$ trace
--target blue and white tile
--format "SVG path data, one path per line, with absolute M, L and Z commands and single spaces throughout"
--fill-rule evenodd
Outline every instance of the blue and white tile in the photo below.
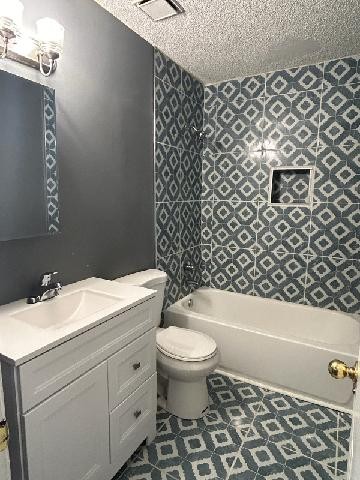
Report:
M 183 250 L 199 245 L 201 240 L 201 201 L 189 201 L 187 202 L 182 202 L 180 208 L 180 221 L 181 241 L 180 243 Z
M 160 203 L 156 204 L 156 230 L 157 252 L 158 256 L 164 257 L 179 251 L 180 245 L 180 202 L 173 202 L 171 203 Z
M 181 152 L 176 148 L 166 145 L 155 143 L 155 196 L 156 202 L 174 202 L 179 200 L 181 191 L 180 189 L 181 179 Z
M 161 270 L 166 272 L 168 277 L 165 292 L 165 300 L 163 308 L 165 309 L 180 298 L 181 290 L 181 258 L 180 254 L 176 253 L 165 257 L 157 256 L 157 268 Z
M 349 312 L 356 313 L 360 311 L 360 302 L 359 298 L 360 282 L 360 262 L 341 258 L 329 257 L 310 258 L 308 268 L 305 293 L 305 298 L 310 304 L 318 306 L 322 308 L 327 308 Z
M 272 252 L 276 249 L 277 253 L 281 251 L 289 253 L 305 253 L 308 243 L 308 238 L 310 230 L 310 216 L 311 210 L 307 207 L 292 207 L 270 206 L 260 203 L 257 223 L 258 241 L 261 248 L 266 251 Z M 279 264 L 282 259 L 280 257 L 277 262 Z
M 184 94 L 179 91 L 168 84 L 158 79 L 155 79 L 155 138 L 156 142 L 162 143 L 168 145 L 179 148 L 184 148 L 184 142 L 183 138 L 185 121 L 184 120 L 182 106 Z
M 292 69 L 276 71 L 266 75 L 266 95 L 269 96 L 274 95 L 295 93 L 308 90 L 315 90 L 320 88 L 322 84 L 323 74 L 323 64 L 313 65 L 302 67 L 290 68 Z
M 332 60 L 325 63 L 324 70 L 324 80 L 327 85 L 333 85 L 337 86 L 355 83 L 360 83 L 359 56 L 355 56 L 353 57 L 348 57 L 336 60 Z
M 301 255 L 278 252 L 268 252 L 264 251 L 257 256 L 256 263 L 256 267 L 254 285 L 254 293 L 258 296 L 297 303 L 302 302 L 304 292 L 307 260 Z
M 310 253 L 317 256 L 337 257 L 347 259 L 360 259 L 360 241 L 359 237 L 360 217 L 360 209 L 358 204 L 343 205 L 340 210 L 338 205 L 330 203 L 314 204 L 311 216 Z
M 320 149 L 317 157 L 314 187 L 314 202 L 320 202 L 345 203 L 349 204 L 354 203 L 358 203 L 360 188 L 360 147 L 359 145 L 351 151 L 347 151 L 339 146 L 333 147 L 325 147 Z

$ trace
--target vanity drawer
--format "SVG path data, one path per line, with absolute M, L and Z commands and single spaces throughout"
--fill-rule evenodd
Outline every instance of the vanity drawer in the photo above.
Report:
M 152 302 L 148 301 L 123 313 L 56 347 L 19 367 L 20 387 L 22 398 L 22 409 L 24 413 L 41 402 L 98 364 L 154 327 L 154 321 L 152 311 Z
M 122 403 L 110 413 L 110 448 L 111 462 L 117 464 L 123 464 L 143 441 L 145 437 L 143 434 L 152 430 L 155 436 L 156 426 L 157 381 L 157 380 L 156 373 Z
M 108 361 L 109 399 L 109 405 L 110 411 L 122 402 L 146 380 L 156 372 L 156 330 L 154 328 L 111 357 Z

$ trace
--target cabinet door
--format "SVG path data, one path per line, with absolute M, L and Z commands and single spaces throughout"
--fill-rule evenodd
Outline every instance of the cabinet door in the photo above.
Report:
M 25 432 L 28 473 L 28 480 L 104 480 L 106 471 L 109 465 L 109 431 L 107 373 L 107 366 L 104 362 L 56 394 L 46 401 L 23 416 Z

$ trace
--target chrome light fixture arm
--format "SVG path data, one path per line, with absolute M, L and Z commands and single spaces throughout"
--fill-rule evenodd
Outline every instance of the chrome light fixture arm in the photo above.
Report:
M 50 55 L 47 53 L 41 52 L 40 51 L 38 55 L 39 63 L 39 69 L 43 76 L 48 77 L 52 75 L 56 70 L 57 66 L 57 58 L 59 58 L 59 55 Z

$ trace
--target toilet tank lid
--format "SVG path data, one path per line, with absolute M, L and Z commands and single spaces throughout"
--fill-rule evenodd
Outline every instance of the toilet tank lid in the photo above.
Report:
M 150 269 L 143 271 L 138 272 L 116 279 L 115 281 L 125 284 L 134 286 L 151 287 L 164 283 L 166 283 L 167 278 L 167 274 L 165 272 L 155 269 Z

